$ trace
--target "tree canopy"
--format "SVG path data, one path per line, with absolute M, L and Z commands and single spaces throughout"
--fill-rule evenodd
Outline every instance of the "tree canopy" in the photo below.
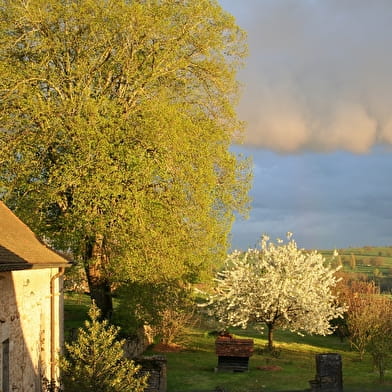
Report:
M 268 236 L 263 236 L 261 242 L 261 249 L 250 249 L 245 252 L 234 251 L 227 259 L 225 269 L 218 273 L 216 281 L 216 292 L 210 296 L 209 304 L 211 313 L 218 317 L 221 322 L 228 326 L 240 326 L 245 328 L 249 324 L 264 325 L 268 326 L 269 349 L 273 350 L 273 330 L 277 328 L 288 329 L 292 331 L 321 334 L 325 335 L 333 331 L 329 321 L 342 315 L 345 309 L 344 305 L 340 306 L 337 302 L 332 290 L 336 283 L 335 270 L 330 268 L 323 256 L 316 251 L 309 252 L 299 248 L 289 232 L 287 244 L 278 239 L 277 244 L 270 241 Z
M 242 126 L 234 111 L 239 89 L 234 76 L 246 52 L 245 35 L 236 25 L 233 17 L 224 11 L 215 0 L 63 0 L 0 0 L 0 190 L 5 201 L 37 232 L 59 249 L 72 250 L 73 256 L 85 264 L 93 297 L 102 309 L 112 281 L 126 280 L 155 281 L 163 278 L 192 281 L 208 270 L 212 262 L 226 255 L 229 233 L 235 213 L 243 214 L 247 211 L 250 180 L 249 162 L 229 151 L 230 144 L 240 137 Z
M 374 364 L 378 369 L 380 377 L 380 381 L 384 382 L 385 371 L 386 367 L 391 364 L 392 356 L 392 300 L 388 294 L 382 294 L 379 286 L 376 285 L 374 281 L 360 280 L 350 280 L 348 276 L 343 276 L 343 279 L 338 283 L 340 303 L 347 303 L 347 310 L 345 314 L 345 324 L 348 330 L 347 333 L 349 341 L 352 347 L 358 351 L 360 361 L 364 358 L 365 352 L 369 352 L 372 355 Z

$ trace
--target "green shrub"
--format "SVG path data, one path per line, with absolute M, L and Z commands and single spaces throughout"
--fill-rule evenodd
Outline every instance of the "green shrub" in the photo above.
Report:
M 124 332 L 129 336 L 134 335 L 138 329 L 144 325 L 148 325 L 152 327 L 155 336 L 164 344 L 169 344 L 173 342 L 192 321 L 194 311 L 194 304 L 192 296 L 192 291 L 179 282 L 173 281 L 174 282 L 151 283 L 131 283 L 122 287 L 118 290 L 118 306 L 115 312 L 115 322 L 119 324 Z
M 100 311 L 94 303 L 88 313 L 90 320 L 85 321 L 85 327 L 79 329 L 77 339 L 70 344 L 66 344 L 66 355 L 61 358 L 60 365 L 62 372 L 62 382 L 67 392 L 142 392 L 146 386 L 146 380 L 147 376 L 142 376 L 138 374 L 139 368 L 134 362 L 124 357 L 123 346 L 124 342 L 116 339 L 119 331 L 116 327 L 109 325 L 107 320 L 99 321 Z

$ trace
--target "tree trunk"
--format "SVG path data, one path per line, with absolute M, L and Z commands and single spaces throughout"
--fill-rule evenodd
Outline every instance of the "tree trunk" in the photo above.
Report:
M 102 318 L 109 319 L 111 318 L 113 311 L 113 306 L 110 281 L 105 276 L 105 269 L 108 260 L 104 250 L 104 242 L 103 237 L 98 236 L 92 240 L 88 241 L 87 240 L 85 256 L 85 269 L 87 277 L 91 299 L 93 300 L 101 311 Z
M 273 324 L 267 324 L 268 330 L 268 349 L 271 353 L 274 349 L 273 338 L 273 331 L 274 327 Z
M 112 315 L 113 309 L 112 297 L 111 292 L 111 288 L 109 283 L 106 279 L 102 278 L 100 271 L 89 264 L 86 268 L 86 271 L 90 294 L 91 299 L 93 300 L 101 311 L 102 317 L 106 319 L 110 319 Z
M 385 379 L 385 369 L 384 356 L 381 354 L 378 359 L 379 375 L 379 380 L 381 384 L 384 383 Z

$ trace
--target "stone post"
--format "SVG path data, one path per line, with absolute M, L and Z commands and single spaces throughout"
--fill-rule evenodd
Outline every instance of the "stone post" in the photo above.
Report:
M 144 375 L 144 374 L 148 373 L 149 375 L 147 389 L 146 387 L 145 392 L 167 392 L 167 361 L 166 357 L 160 355 L 150 356 L 151 357 L 146 356 L 135 359 L 135 362 L 139 365 L 141 365 L 141 369 L 140 373 Z
M 342 363 L 340 354 L 330 353 L 326 353 L 324 354 L 316 354 L 316 369 L 317 373 L 315 379 L 310 381 L 311 388 L 311 392 L 343 392 Z

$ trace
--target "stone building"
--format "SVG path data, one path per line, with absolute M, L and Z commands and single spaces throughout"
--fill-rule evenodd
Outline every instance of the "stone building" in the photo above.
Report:
M 68 261 L 42 243 L 26 225 L 20 220 L 0 201 L 0 392 L 42 392 L 44 380 L 55 382 L 58 378 L 57 359 L 63 337 L 63 310 L 62 277 L 65 266 L 70 265 Z

